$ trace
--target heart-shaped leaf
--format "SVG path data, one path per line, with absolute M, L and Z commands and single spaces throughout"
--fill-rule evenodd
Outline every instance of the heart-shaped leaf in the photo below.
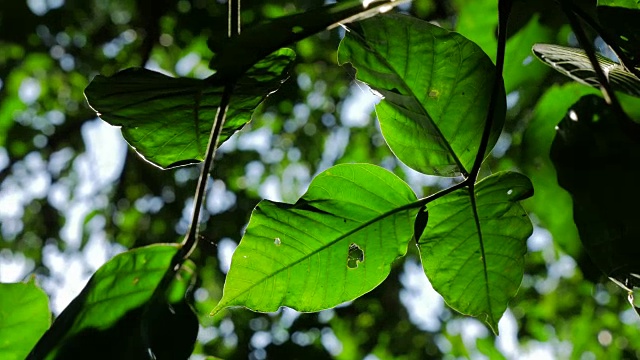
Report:
M 461 313 L 478 317 L 485 322 L 497 333 L 499 320 L 506 308 L 510 299 L 514 297 L 518 289 L 524 273 L 524 256 L 526 252 L 526 239 L 531 235 L 533 228 L 531 222 L 518 202 L 532 195 L 533 189 L 530 181 L 526 176 L 511 172 L 502 172 L 490 176 L 477 183 L 473 195 L 467 188 L 454 191 L 428 204 L 429 220 L 426 228 L 418 244 L 424 269 L 435 290 L 443 296 L 448 305 Z
M 339 64 L 350 63 L 357 69 L 357 78 L 366 83 L 385 98 L 375 107 L 383 135 L 391 149 L 400 160 L 415 170 L 428 174 L 451 176 L 470 172 L 478 151 L 490 101 L 492 85 L 495 77 L 495 67 L 487 55 L 476 45 L 462 36 L 421 20 L 401 15 L 383 15 L 361 22 L 359 32 L 349 31 L 341 43 L 339 50 Z M 501 131 L 506 111 L 504 88 L 501 86 L 487 152 L 493 147 Z
M 597 76 L 585 51 L 581 49 L 548 44 L 536 44 L 533 48 L 533 53 L 540 59 L 553 68 L 567 76 L 581 83 L 598 88 L 601 86 Z M 598 62 L 609 82 L 614 90 L 621 91 L 634 96 L 640 97 L 640 79 L 630 72 L 623 66 L 599 55 L 596 55 Z
M 388 276 L 392 261 L 406 253 L 408 244 L 413 236 L 413 222 L 420 207 L 414 194 L 407 184 L 385 169 L 370 164 L 346 164 L 332 167 L 314 178 L 306 194 L 294 205 L 265 201 L 260 202 L 252 214 L 247 230 L 234 254 L 224 287 L 223 297 L 212 313 L 229 306 L 243 306 L 256 311 L 268 312 L 277 310 L 282 305 L 301 311 L 317 311 L 333 307 L 361 296 L 374 288 Z
M 20 360 L 25 359 L 31 349 L 42 335 L 49 328 L 51 321 L 51 315 L 48 304 L 48 298 L 45 292 L 36 286 L 34 280 L 27 283 L 14 283 L 6 284 L 0 283 L 0 358 L 6 360 Z
M 173 78 L 150 70 L 137 68 L 124 70 L 110 77 L 97 75 L 86 89 L 85 94 L 90 105 L 102 119 L 114 126 L 122 126 L 122 133 L 127 142 L 144 158 L 153 164 L 165 169 L 199 162 L 204 158 L 212 126 L 224 88 L 224 84 L 211 78 L 203 80 L 187 78 Z M 287 71 L 296 54 L 291 49 L 280 49 L 251 67 L 235 86 L 219 144 L 250 121 L 253 110 L 271 93 L 277 90 L 287 76 Z

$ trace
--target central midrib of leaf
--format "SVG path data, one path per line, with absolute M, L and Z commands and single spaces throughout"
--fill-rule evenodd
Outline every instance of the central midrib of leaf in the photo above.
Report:
M 485 282 L 485 289 L 487 293 L 487 303 L 489 312 L 488 316 L 490 317 L 492 322 L 496 322 L 495 321 L 493 313 L 493 308 L 491 298 L 491 290 L 489 284 L 489 275 L 487 270 L 488 266 L 487 266 L 484 243 L 482 228 L 478 212 L 475 193 L 475 185 L 468 186 L 468 192 L 470 200 L 475 223 L 478 235 L 478 239 L 481 252 L 483 268 L 483 274 Z
M 386 212 L 372 219 L 365 222 L 351 230 L 330 241 L 317 249 L 308 254 L 307 254 L 291 263 L 260 279 L 249 286 L 235 295 L 235 299 L 245 294 L 266 280 L 276 276 L 282 272 L 300 263 L 334 245 L 340 241 L 379 221 L 402 211 L 408 210 L 421 207 L 424 205 L 424 200 L 418 200 Z M 219 303 L 212 315 L 222 309 Z
M 404 77 L 391 65 L 381 53 L 376 50 L 371 48 L 365 39 L 360 35 L 356 33 L 355 39 L 361 43 L 383 63 L 395 74 L 404 88 L 416 102 L 421 106 L 418 107 L 422 110 L 423 114 L 433 126 L 436 131 L 439 138 L 443 139 L 446 147 L 449 153 L 453 158 L 460 171 L 466 172 L 466 168 L 462 164 L 456 153 L 445 136 L 441 131 L 438 125 L 434 121 L 409 85 L 404 81 Z M 406 49 L 407 53 L 410 50 L 408 46 Z M 435 64 L 435 51 L 433 57 Z M 429 80 L 432 81 L 433 77 Z M 434 68 L 432 67 L 432 73 Z

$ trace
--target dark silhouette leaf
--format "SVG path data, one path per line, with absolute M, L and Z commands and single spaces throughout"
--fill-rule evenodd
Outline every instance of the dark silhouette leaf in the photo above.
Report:
M 628 8 L 616 6 L 598 6 L 597 11 L 598 17 L 602 23 L 607 25 L 606 30 L 612 33 L 615 37 L 615 42 L 625 54 L 631 63 L 625 65 L 629 68 L 636 68 L 640 67 L 640 20 L 640 4 L 631 4 L 633 8 Z
M 601 97 L 587 94 L 574 104 L 557 126 L 557 132 L 551 148 L 551 157 L 557 172 L 558 183 L 572 195 L 574 217 L 583 245 L 595 264 L 607 275 L 627 286 L 638 283 L 638 279 L 629 274 L 640 274 L 640 223 L 637 209 L 640 202 L 640 192 L 633 174 L 640 161 L 640 126 L 628 119 L 625 115 L 616 113 Z

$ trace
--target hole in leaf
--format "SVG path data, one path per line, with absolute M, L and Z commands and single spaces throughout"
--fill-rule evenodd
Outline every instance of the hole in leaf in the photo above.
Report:
M 352 269 L 358 267 L 358 263 L 364 261 L 364 251 L 355 243 L 351 243 L 348 250 L 347 265 L 347 267 Z

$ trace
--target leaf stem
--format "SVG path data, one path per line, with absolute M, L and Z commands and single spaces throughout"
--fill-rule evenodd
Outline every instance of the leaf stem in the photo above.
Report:
M 219 139 L 226 117 L 232 91 L 232 85 L 227 85 L 223 92 L 209 140 L 205 157 L 199 178 L 194 199 L 193 213 L 189 229 L 182 243 L 182 248 L 180 252 L 183 260 L 189 257 L 197 245 L 200 214 L 204 197 L 206 193 L 206 186 L 209 178 L 209 174 L 213 167 L 216 150 L 218 146 Z

